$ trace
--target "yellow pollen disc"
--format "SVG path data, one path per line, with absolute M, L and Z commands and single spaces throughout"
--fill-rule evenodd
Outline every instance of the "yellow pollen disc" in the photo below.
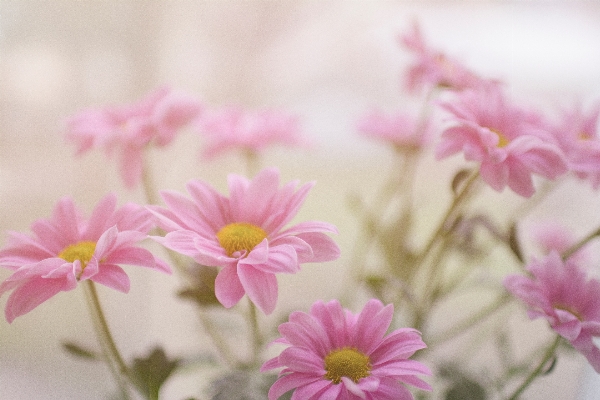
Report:
M 495 129 L 489 129 L 493 132 L 498 136 L 499 140 L 497 147 L 503 148 L 504 147 L 508 145 L 510 141 L 506 136 L 499 131 Z
M 57 256 L 69 262 L 73 262 L 76 260 L 80 260 L 83 269 L 91 259 L 94 253 L 96 246 L 96 242 L 90 241 L 82 241 L 75 244 L 70 245 L 64 248 Z
M 593 135 L 583 131 L 578 134 L 578 139 L 581 140 L 591 140 L 593 137 Z
M 362 378 L 369 377 L 371 368 L 369 357 L 355 349 L 351 348 L 341 348 L 343 349 L 332 350 L 325 358 L 325 370 L 327 371 L 324 378 L 330 380 L 335 384 L 339 384 L 344 376 L 349 378 L 356 383 Z
M 249 223 L 232 223 L 222 227 L 216 235 L 220 245 L 227 252 L 228 256 L 232 256 L 234 252 L 245 251 L 248 253 L 256 246 L 260 243 L 267 237 L 267 233 L 260 227 Z

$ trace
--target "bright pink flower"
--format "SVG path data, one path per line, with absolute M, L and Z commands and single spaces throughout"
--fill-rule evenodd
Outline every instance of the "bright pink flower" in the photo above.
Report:
M 467 160 L 479 162 L 481 178 L 495 190 L 501 191 L 508 185 L 515 193 L 529 198 L 535 191 L 531 175 L 535 173 L 550 179 L 554 179 L 567 171 L 567 165 L 562 152 L 540 116 L 517 107 L 509 103 L 498 85 L 491 85 L 477 90 L 467 90 L 457 93 L 448 100 L 440 102 L 441 107 L 450 113 L 449 126 L 443 130 L 441 142 L 436 150 L 436 157 L 440 159 L 461 151 Z
M 134 187 L 141 179 L 143 166 L 143 151 L 148 145 L 165 146 L 173 140 L 179 129 L 186 125 L 199 115 L 201 108 L 200 103 L 192 97 L 171 91 L 169 88 L 162 88 L 152 93 L 148 97 L 137 103 L 125 106 L 87 109 L 67 120 L 67 138 L 77 145 L 77 153 L 81 154 L 93 148 L 102 148 L 109 156 L 118 151 L 121 161 L 120 167 L 122 177 L 127 187 Z
M 231 107 L 207 113 L 199 121 L 199 132 L 208 139 L 208 143 L 203 153 L 204 157 L 211 158 L 229 150 L 236 149 L 257 153 L 272 145 L 278 144 L 288 146 L 299 146 L 308 143 L 300 136 L 300 125 L 297 117 L 288 115 L 278 111 L 270 110 L 251 111 L 236 107 Z
M 380 111 L 373 111 L 365 116 L 359 121 L 358 126 L 359 131 L 365 136 L 371 138 L 381 140 L 398 148 L 419 149 L 425 146 L 429 141 L 430 138 L 429 125 L 427 121 L 420 127 L 419 122 L 414 116 L 401 112 L 387 115 Z
M 413 396 L 403 384 L 409 384 L 425 390 L 431 390 L 431 386 L 416 376 L 420 374 L 431 375 L 430 370 L 420 362 L 408 359 L 417 351 L 426 347 L 418 331 L 410 328 L 397 329 L 386 335 L 393 316 L 393 305 L 384 306 L 379 300 L 371 299 L 359 314 L 355 314 L 343 309 L 337 299 L 324 304 L 320 301 L 313 304 L 309 313 L 295 312 L 290 315 L 289 321 L 278 326 L 282 337 L 274 342 L 289 345 L 278 356 L 266 362 L 260 370 L 265 371 L 283 367 L 278 380 L 272 386 L 268 395 L 269 400 L 276 400 L 285 393 L 294 389 L 292 400 L 351 400 L 355 399 L 380 400 L 412 400 Z
M 162 261 L 157 259 L 147 250 L 137 246 L 138 242 L 148 237 L 147 233 L 153 226 L 151 214 L 140 206 L 130 203 L 116 210 L 116 196 L 111 194 L 103 198 L 86 221 L 71 199 L 65 198 L 58 202 L 50 219 L 37 221 L 30 227 L 35 235 L 29 236 L 15 232 L 11 232 L 8 245 L 0 251 L 0 266 L 14 270 L 13 274 L 0 285 L 0 295 L 8 291 L 13 290 L 7 301 L 5 312 L 6 318 L 10 323 L 17 317 L 30 311 L 59 292 L 73 290 L 78 282 L 88 279 L 126 293 L 130 286 L 129 277 L 118 264 L 138 265 L 170 273 L 170 268 Z
M 427 45 L 418 24 L 414 23 L 410 31 L 406 34 L 399 37 L 399 42 L 415 55 L 416 61 L 409 69 L 406 76 L 406 84 L 409 91 L 413 92 L 422 87 L 440 87 L 455 90 L 462 90 L 468 88 L 473 88 L 492 83 L 492 81 L 481 78 L 457 61 L 449 57 L 444 53 L 431 48 Z
M 552 129 L 559 143 L 565 154 L 571 170 L 575 172 L 579 178 L 591 181 L 594 190 L 600 188 L 600 137 L 598 134 L 598 121 L 600 117 L 600 103 L 596 103 L 586 114 L 583 110 L 580 104 L 571 110 L 565 111 L 559 124 Z
M 553 252 L 540 261 L 534 261 L 526 268 L 533 274 L 532 278 L 519 275 L 511 275 L 505 279 L 504 284 L 507 290 L 527 304 L 529 308 L 528 314 L 531 319 L 542 317 L 548 321 L 553 330 L 570 342 L 574 348 L 585 356 L 596 371 L 600 373 L 600 351 L 593 342 L 594 337 L 600 337 L 600 281 L 593 279 L 588 279 L 586 272 L 582 269 L 571 259 L 564 262 L 557 252 Z
M 297 181 L 291 182 L 279 189 L 279 171 L 275 169 L 264 169 L 252 180 L 231 173 L 228 178 L 230 198 L 224 197 L 207 184 L 196 179 L 187 183 L 187 190 L 193 196 L 191 200 L 176 192 L 168 191 L 160 192 L 168 208 L 150 207 L 159 218 L 159 225 L 169 234 L 154 238 L 168 248 L 191 257 L 199 263 L 208 266 L 223 267 L 217 276 L 215 284 L 215 293 L 219 301 L 226 307 L 233 307 L 245 294 L 267 315 L 275 309 L 278 292 L 276 273 L 297 273 L 301 263 L 330 261 L 338 258 L 340 254 L 339 246 L 323 232 L 338 232 L 332 224 L 315 221 L 303 222 L 286 229 L 282 228 L 295 216 L 313 184 L 304 184 L 296 191 Z

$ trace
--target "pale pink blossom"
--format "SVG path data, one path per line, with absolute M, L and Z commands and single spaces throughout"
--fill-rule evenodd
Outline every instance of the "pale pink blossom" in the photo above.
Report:
M 535 260 L 528 265 L 527 269 L 533 276 L 512 275 L 505 278 L 504 284 L 508 291 L 521 300 L 528 306 L 528 314 L 531 319 L 542 317 L 546 319 L 553 330 L 571 343 L 574 348 L 584 355 L 595 370 L 600 373 L 600 351 L 593 341 L 594 337 L 600 337 L 600 282 L 596 279 L 589 279 L 585 270 L 579 267 L 577 263 L 570 259 L 563 261 L 558 253 L 554 251 L 541 260 Z
M 298 182 L 293 181 L 279 188 L 280 175 L 276 168 L 263 169 L 253 180 L 234 174 L 228 176 L 230 198 L 223 196 L 209 185 L 199 180 L 188 181 L 187 188 L 192 200 L 175 191 L 162 191 L 161 195 L 167 207 L 149 207 L 159 218 L 158 223 L 167 233 L 165 237 L 154 238 L 168 248 L 191 257 L 201 265 L 221 267 L 215 282 L 215 293 L 219 301 L 226 307 L 233 307 L 245 294 L 267 315 L 274 310 L 278 294 L 277 273 L 297 273 L 301 263 L 330 261 L 339 258 L 340 249 L 326 233 L 337 233 L 337 229 L 329 223 L 314 221 L 301 222 L 288 228 L 283 228 L 295 216 L 313 184 L 305 184 L 296 189 Z
M 563 225 L 555 221 L 547 221 L 542 223 L 538 223 L 531 227 L 530 232 L 533 240 L 540 249 L 545 256 L 553 251 L 562 254 L 570 250 L 577 242 L 577 238 L 574 233 Z M 585 246 L 569 256 L 579 265 L 585 263 L 592 258 Z
M 467 90 L 456 93 L 439 103 L 443 110 L 448 111 L 447 127 L 443 130 L 441 140 L 436 150 L 436 157 L 440 159 L 462 151 L 466 160 L 479 162 L 481 178 L 496 191 L 501 191 L 507 186 L 521 196 L 530 197 L 535 191 L 531 174 L 537 174 L 549 179 L 554 179 L 566 172 L 568 168 L 562 151 L 540 115 L 516 106 L 509 102 L 498 85 L 491 85 L 474 90 Z
M 445 88 L 453 90 L 460 90 L 477 87 L 481 85 L 487 85 L 493 82 L 480 77 L 462 64 L 444 53 L 428 46 L 417 23 L 413 23 L 410 31 L 399 37 L 400 44 L 407 48 L 415 57 L 415 62 L 408 70 L 406 76 L 406 84 L 407 88 L 411 93 L 423 87 L 436 87 Z
M 81 154 L 93 148 L 101 148 L 109 155 L 117 152 L 120 159 L 120 169 L 121 175 L 127 187 L 131 188 L 140 182 L 143 171 L 143 155 L 145 148 L 151 145 L 160 147 L 168 145 L 173 140 L 180 129 L 189 123 L 199 115 L 201 108 L 199 101 L 188 95 L 175 92 L 168 88 L 164 87 L 153 92 L 147 97 L 136 103 L 128 105 L 100 108 L 91 108 L 83 111 L 67 120 L 67 139 L 75 143 L 77 147 L 77 154 Z
M 418 330 L 407 328 L 398 329 L 386 335 L 393 317 L 393 305 L 384 306 L 379 300 L 371 299 L 359 314 L 355 314 L 343 309 L 337 299 L 326 303 L 319 301 L 312 305 L 310 313 L 295 312 L 290 315 L 289 321 L 280 325 L 279 330 L 282 337 L 274 342 L 287 345 L 280 355 L 269 360 L 261 367 L 262 372 L 283 367 L 278 379 L 269 390 L 268 399 L 275 400 L 288 391 L 294 390 L 291 400 L 412 400 L 413 396 L 404 384 L 431 391 L 431 386 L 416 375 L 431 375 L 431 371 L 423 363 L 409 359 L 416 351 L 426 347 Z
M 273 145 L 300 146 L 305 145 L 309 142 L 302 137 L 298 118 L 276 110 L 249 110 L 234 106 L 206 112 L 197 124 L 200 134 L 208 140 L 203 153 L 204 157 L 211 158 L 230 150 L 241 150 L 245 152 L 257 153 L 261 152 L 266 148 Z
M 5 311 L 6 319 L 10 322 L 33 309 L 59 292 L 75 289 L 78 283 L 87 279 L 126 293 L 131 286 L 127 275 L 119 265 L 124 264 L 142 266 L 168 273 L 171 273 L 168 265 L 156 258 L 147 250 L 138 246 L 139 242 L 147 237 L 148 231 L 154 226 L 151 214 L 142 207 L 131 203 L 116 209 L 116 195 L 110 194 L 103 198 L 95 208 L 88 219 L 83 218 L 81 213 L 70 198 L 64 198 L 58 202 L 50 219 L 41 219 L 32 224 L 33 235 L 29 236 L 18 232 L 11 232 L 6 247 L 0 250 L 0 266 L 10 269 L 14 271 L 0 286 L 0 295 L 12 290 L 7 302 Z
M 375 110 L 364 116 L 358 123 L 358 129 L 360 133 L 369 138 L 380 140 L 393 146 L 400 149 L 419 149 L 427 145 L 430 140 L 430 125 L 429 121 L 420 121 L 411 114 L 404 112 L 399 112 L 387 114 L 379 110 Z
M 590 181 L 594 189 L 600 188 L 600 137 L 598 133 L 598 122 L 600 115 L 600 102 L 598 102 L 586 112 L 580 104 L 569 110 L 563 111 L 561 121 L 555 126 L 551 128 L 565 154 L 570 168 L 579 178 Z

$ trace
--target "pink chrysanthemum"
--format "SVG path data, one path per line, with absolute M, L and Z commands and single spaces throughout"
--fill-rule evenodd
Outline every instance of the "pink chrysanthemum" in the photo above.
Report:
M 282 337 L 274 342 L 289 345 L 279 355 L 262 365 L 261 371 L 283 368 L 278 379 L 271 388 L 268 395 L 269 400 L 275 400 L 290 390 L 294 390 L 291 400 L 413 400 L 413 395 L 403 384 L 409 384 L 424 390 L 431 390 L 431 386 L 416 376 L 420 374 L 431 375 L 430 370 L 420 362 L 408 359 L 417 351 L 426 347 L 418 331 L 410 328 L 397 329 L 385 336 L 393 316 L 393 305 L 384 306 L 379 300 L 373 299 L 368 302 L 358 315 L 343 309 L 338 301 L 334 300 L 327 303 L 315 302 L 309 313 L 295 312 L 290 315 L 289 321 L 278 326 Z
M 423 125 L 420 125 L 418 120 L 413 116 L 406 113 L 385 114 L 380 111 L 372 111 L 361 119 L 358 124 L 358 129 L 364 136 L 375 139 L 381 140 L 398 148 L 413 149 L 419 149 L 428 144 L 430 138 L 429 131 L 429 125 L 426 121 Z
M 533 274 L 532 278 L 519 275 L 511 275 L 505 279 L 504 284 L 507 290 L 527 304 L 529 308 L 528 314 L 531 319 L 542 317 L 548 321 L 553 330 L 570 342 L 574 348 L 585 356 L 596 371 L 600 373 L 600 351 L 593 342 L 594 337 L 600 337 L 600 281 L 593 279 L 588 279 L 586 272 L 582 269 L 571 259 L 563 261 L 557 252 L 553 252 L 541 260 L 534 261 L 526 268 Z
M 286 224 L 295 216 L 313 184 L 304 184 L 296 191 L 297 181 L 291 182 L 279 189 L 279 173 L 277 169 L 264 169 L 252 180 L 233 174 L 229 175 L 230 198 L 224 197 L 207 184 L 197 180 L 187 183 L 187 190 L 193 196 L 191 200 L 176 192 L 168 191 L 160 192 L 168 208 L 150 207 L 159 218 L 159 224 L 168 234 L 164 237 L 154 238 L 168 248 L 191 257 L 201 265 L 223 267 L 218 274 L 215 283 L 215 293 L 219 301 L 226 307 L 233 307 L 245 294 L 267 315 L 275 309 L 278 292 L 276 273 L 297 273 L 301 263 L 330 261 L 338 258 L 341 252 L 335 243 L 325 232 L 338 233 L 332 224 L 315 221 L 303 222 L 283 230 Z
M 414 23 L 409 32 L 399 37 L 399 42 L 410 51 L 413 53 L 416 58 L 415 62 L 409 69 L 406 76 L 406 85 L 408 90 L 413 92 L 422 87 L 438 87 L 456 90 L 462 90 L 468 88 L 473 88 L 492 83 L 493 81 L 482 79 L 459 62 L 449 57 L 444 53 L 431 48 L 427 45 L 418 24 Z
M 102 148 L 108 155 L 112 155 L 115 151 L 119 152 L 121 175 L 127 187 L 134 187 L 141 179 L 143 171 L 143 151 L 150 144 L 158 146 L 165 146 L 173 140 L 179 129 L 186 125 L 199 115 L 201 108 L 200 103 L 190 96 L 174 92 L 168 88 L 161 88 L 136 104 L 114 107 L 87 109 L 67 120 L 67 138 L 77 144 L 77 153 L 81 154 L 93 148 Z
M 146 238 L 148 232 L 153 226 L 151 214 L 140 206 L 130 203 L 116 210 L 116 196 L 111 194 L 102 199 L 87 220 L 83 218 L 71 199 L 65 198 L 58 202 L 50 219 L 37 221 L 32 225 L 33 237 L 12 231 L 7 246 L 0 251 L 0 266 L 13 270 L 13 274 L 0 285 L 0 295 L 12 290 L 7 302 L 5 311 L 6 319 L 10 322 L 33 309 L 59 292 L 73 290 L 79 281 L 90 280 L 123 292 L 128 292 L 130 285 L 129 277 L 118 264 L 126 264 L 146 267 L 169 273 L 171 269 L 162 261 L 157 259 L 147 250 L 137 246 L 137 243 Z
M 590 181 L 594 189 L 600 188 L 600 137 L 598 134 L 598 121 L 600 117 L 600 103 L 596 103 L 588 112 L 584 112 L 580 104 L 571 110 L 565 111 L 559 124 L 553 128 L 553 132 L 565 154 L 571 170 L 576 173 L 579 178 Z
M 481 175 L 484 181 L 497 191 L 503 190 L 507 185 L 516 193 L 529 198 L 535 191 L 531 174 L 538 174 L 549 179 L 554 179 L 567 171 L 567 165 L 562 152 L 552 136 L 545 127 L 546 125 L 539 116 L 510 104 L 506 99 L 500 87 L 495 84 L 476 90 L 467 90 L 457 93 L 448 100 L 440 102 L 441 107 L 449 113 L 449 126 L 443 130 L 441 142 L 436 150 L 436 157 L 440 159 L 461 151 L 467 160 L 479 162 Z
M 300 135 L 300 125 L 297 117 L 288 115 L 278 111 L 272 110 L 249 111 L 236 106 L 206 113 L 199 121 L 199 132 L 209 140 L 203 152 L 204 157 L 211 158 L 230 150 L 236 149 L 254 153 L 260 152 L 270 145 L 301 146 L 308 142 Z

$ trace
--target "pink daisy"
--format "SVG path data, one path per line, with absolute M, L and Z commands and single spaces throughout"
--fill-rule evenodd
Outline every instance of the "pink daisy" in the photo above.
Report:
M 313 184 L 304 184 L 297 190 L 298 181 L 293 181 L 279 188 L 279 171 L 275 169 L 264 169 L 252 180 L 231 173 L 228 178 L 230 198 L 224 197 L 206 183 L 196 180 L 188 182 L 187 189 L 192 196 L 191 200 L 176 192 L 168 191 L 160 192 L 168 208 L 150 207 L 159 219 L 159 224 L 168 234 L 164 237 L 154 238 L 168 248 L 189 256 L 202 265 L 222 267 L 215 280 L 215 293 L 219 301 L 226 307 L 233 307 L 245 294 L 267 315 L 275 309 L 278 292 L 276 273 L 296 273 L 303 262 L 321 262 L 337 259 L 340 254 L 339 248 L 325 232 L 338 233 L 332 224 L 315 221 L 303 222 L 285 229 L 285 225 L 295 216 Z
M 295 312 L 290 315 L 289 321 L 278 326 L 282 337 L 274 342 L 289 345 L 282 353 L 263 364 L 261 371 L 283 368 L 278 379 L 269 390 L 268 400 L 275 400 L 290 390 L 294 390 L 291 400 L 350 400 L 354 399 L 379 400 L 413 400 L 413 395 L 403 384 L 409 384 L 425 390 L 431 390 L 431 386 L 416 376 L 418 374 L 431 375 L 430 370 L 420 362 L 408 359 L 418 350 L 426 347 L 418 331 L 410 328 L 397 329 L 385 336 L 393 317 L 393 305 L 384 306 L 379 300 L 371 299 L 359 314 L 355 314 L 343 309 L 337 299 L 324 304 L 320 301 L 313 304 L 309 313 Z
M 200 133 L 208 139 L 208 143 L 203 153 L 204 157 L 211 158 L 229 150 L 238 149 L 255 153 L 260 152 L 270 145 L 279 144 L 287 146 L 300 146 L 307 143 L 300 134 L 300 125 L 297 117 L 288 115 L 274 110 L 265 110 L 255 111 L 245 110 L 239 107 L 230 107 L 224 109 L 207 113 L 199 121 Z
M 415 149 L 419 149 L 428 144 L 430 137 L 427 122 L 423 126 L 419 126 L 419 121 L 411 115 L 400 112 L 393 114 L 386 114 L 376 110 L 366 115 L 359 121 L 358 126 L 359 131 L 365 136 L 371 138 L 381 140 L 398 148 Z
M 153 226 L 151 214 L 139 205 L 128 204 L 116 210 L 116 195 L 110 194 L 101 200 L 87 220 L 83 218 L 71 199 L 65 198 L 58 202 L 50 219 L 37 221 L 30 227 L 35 235 L 31 236 L 15 232 L 10 233 L 7 246 L 0 251 L 0 266 L 13 270 L 13 274 L 0 285 L 0 295 L 12 290 L 7 302 L 5 311 L 6 319 L 10 322 L 33 309 L 59 292 L 73 290 L 78 282 L 88 279 L 126 293 L 129 289 L 130 283 L 128 276 L 118 264 L 126 264 L 146 267 L 169 273 L 171 269 L 162 261 L 157 259 L 147 250 L 137 246 L 137 243 L 146 238 L 148 232 Z
M 437 87 L 446 88 L 454 90 L 461 90 L 490 84 L 492 81 L 481 78 L 457 61 L 449 57 L 445 54 L 429 47 L 425 41 L 418 23 L 414 23 L 410 31 L 406 34 L 399 37 L 399 42 L 410 51 L 413 53 L 416 59 L 415 62 L 409 69 L 406 76 L 406 84 L 409 91 L 413 92 L 422 87 Z
M 523 301 L 529 308 L 528 314 L 531 319 L 542 317 L 548 321 L 553 330 L 570 342 L 574 348 L 585 356 L 596 371 L 600 373 L 600 351 L 593 342 L 594 337 L 600 337 L 600 281 L 593 279 L 588 279 L 586 272 L 577 265 L 571 258 L 566 261 L 562 260 L 558 253 L 554 251 L 542 260 L 534 260 L 527 268 L 533 277 L 514 275 L 509 276 L 505 279 L 504 284 L 508 291 Z
M 508 185 L 515 193 L 528 198 L 535 192 L 531 174 L 538 174 L 549 179 L 554 179 L 567 171 L 567 166 L 563 153 L 546 127 L 540 116 L 517 107 L 509 103 L 498 85 L 491 85 L 477 90 L 467 90 L 457 93 L 448 100 L 440 102 L 441 107 L 449 113 L 448 126 L 443 131 L 441 141 L 436 150 L 436 157 L 440 159 L 461 151 L 467 160 L 479 162 L 481 178 L 496 191 L 501 191 Z
M 598 121 L 600 117 L 600 103 L 596 103 L 588 112 L 585 112 L 580 105 L 563 113 L 562 118 L 559 124 L 553 128 L 553 132 L 565 154 L 571 170 L 575 172 L 578 177 L 590 181 L 594 189 L 600 188 L 600 137 L 598 134 Z
M 67 138 L 75 143 L 77 147 L 77 154 L 81 154 L 93 148 L 102 148 L 109 156 L 117 150 L 120 154 L 120 168 L 122 177 L 127 187 L 133 187 L 141 180 L 143 165 L 143 151 L 150 144 L 162 147 L 170 143 L 176 135 L 178 130 L 196 118 L 200 112 L 201 106 L 197 100 L 189 96 L 174 92 L 167 88 L 161 88 L 136 104 L 114 107 L 87 109 L 67 120 Z

